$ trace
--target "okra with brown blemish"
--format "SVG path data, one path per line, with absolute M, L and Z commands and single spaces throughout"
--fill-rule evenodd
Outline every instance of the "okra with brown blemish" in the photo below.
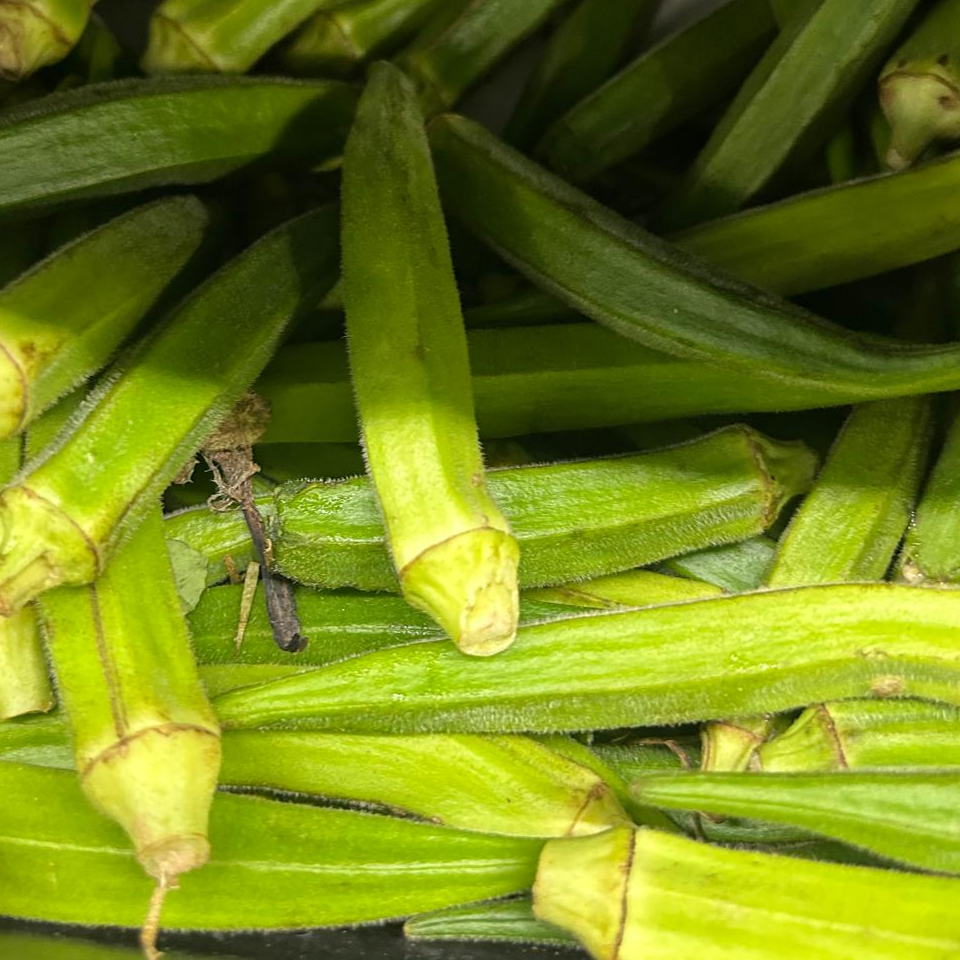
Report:
M 106 364 L 110 356 L 198 248 L 208 219 L 201 202 L 188 197 L 165 200 L 137 208 L 68 244 L 0 291 L 0 356 L 4 365 L 0 377 L 0 435 L 8 436 L 19 432 L 63 395 Z M 110 283 L 91 283 L 90 279 L 103 263 L 110 263 Z
M 766 529 L 786 502 L 809 486 L 817 461 L 803 444 L 775 442 L 745 427 L 733 426 L 689 443 L 641 454 L 489 471 L 487 482 L 492 495 L 503 508 L 521 548 L 520 585 L 526 588 L 561 584 L 627 570 L 713 544 L 741 541 Z M 329 588 L 352 586 L 365 590 L 397 590 L 397 582 L 386 550 L 384 528 L 373 489 L 365 478 L 334 483 L 308 482 L 283 485 L 262 507 L 270 523 L 278 571 L 297 581 Z M 243 557 L 248 541 L 241 517 L 191 510 L 169 516 L 166 522 L 167 539 L 179 539 L 209 559 L 211 582 L 223 578 L 222 556 Z M 585 529 L 583 516 L 592 518 Z
M 151 508 L 163 490 L 262 369 L 290 318 L 331 284 L 336 266 L 336 211 L 328 208 L 305 215 L 274 231 L 225 266 L 179 306 L 85 402 L 74 428 L 47 457 L 28 463 L 15 483 L 0 493 L 0 609 L 7 616 L 53 585 L 91 583 L 103 570 L 110 555 Z

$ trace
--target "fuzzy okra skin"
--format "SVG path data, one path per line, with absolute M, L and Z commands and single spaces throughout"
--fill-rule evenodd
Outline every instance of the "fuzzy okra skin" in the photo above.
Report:
M 624 0 L 613 5 L 606 0 L 581 0 L 548 40 L 547 47 L 525 87 L 506 129 L 505 138 L 521 147 L 532 146 L 550 123 L 602 84 L 622 64 L 649 25 L 655 13 L 658 0 Z
M 0 493 L 0 612 L 8 616 L 41 592 L 59 584 L 79 585 L 95 580 L 113 551 L 151 508 L 163 490 L 262 369 L 289 320 L 302 304 L 314 302 L 333 282 L 337 254 L 335 209 L 323 208 L 281 226 L 227 264 L 181 304 L 84 404 L 75 428 L 62 438 L 52 453 L 28 464 L 15 483 Z
M 525 597 L 532 600 L 583 608 L 610 609 L 650 606 L 689 601 L 718 595 L 724 592 L 721 588 L 703 581 L 667 575 L 648 570 L 634 570 L 586 581 L 526 591 Z
M 634 793 L 644 802 L 662 808 L 708 811 L 712 814 L 752 817 L 801 828 L 859 847 L 909 866 L 947 873 L 960 873 L 960 824 L 955 814 L 960 796 L 960 778 L 955 770 L 855 771 L 836 773 L 810 772 L 770 773 L 766 772 L 650 773 L 632 785 Z
M 286 164 L 315 165 L 339 154 L 354 111 L 357 93 L 351 85 L 335 81 L 296 81 L 272 78 L 230 78 L 211 76 L 123 80 L 83 87 L 73 91 L 55 94 L 4 112 L 0 125 L 0 166 L 5 174 L 0 188 L 0 217 L 81 198 L 99 197 L 170 184 L 205 183 L 264 159 Z
M 324 6 L 333 6 L 336 0 L 193 0 L 165 0 L 152 13 L 148 46 L 140 63 L 147 74 L 214 72 L 227 73 L 245 73 L 275 44 Z
M 60 695 L 69 719 L 80 783 L 91 804 L 125 828 L 145 871 L 165 886 L 187 871 L 206 864 L 210 854 L 206 825 L 220 767 L 221 750 L 218 724 L 204 692 L 192 656 L 188 632 L 166 555 L 159 506 L 155 506 L 118 552 L 94 585 L 62 588 L 46 593 L 41 604 L 45 635 Z
M 214 702 L 225 728 L 278 725 L 357 732 L 558 732 L 669 724 L 784 711 L 815 701 L 863 696 L 916 696 L 960 705 L 960 593 L 880 584 L 811 587 L 759 592 L 625 612 L 593 614 L 523 627 L 512 649 L 481 665 L 434 641 L 378 652 L 289 678 L 229 693 Z
M 90 9 L 97 0 L 3 0 L 0 4 L 0 78 L 21 80 L 42 67 L 62 60 L 79 40 L 88 20 Z
M 522 551 L 519 576 L 522 587 L 550 586 L 624 571 L 712 544 L 734 542 L 758 533 L 770 525 L 786 502 L 809 487 L 816 461 L 803 444 L 774 442 L 746 427 L 734 426 L 685 444 L 635 455 L 494 470 L 487 474 L 487 485 L 509 519 Z M 270 520 L 277 570 L 300 582 L 330 588 L 350 586 L 365 590 L 397 591 L 397 581 L 385 548 L 384 529 L 373 489 L 365 477 L 334 483 L 304 482 L 282 485 L 264 506 Z M 180 540 L 205 556 L 212 567 L 211 580 L 222 579 L 222 556 L 238 554 L 249 540 L 238 516 L 191 509 L 172 516 L 166 521 L 167 538 Z M 590 529 L 583 528 L 583 516 L 591 517 Z
M 518 898 L 507 901 L 484 903 L 463 907 L 456 907 L 417 916 L 406 921 L 403 927 L 405 938 L 416 941 L 486 941 L 508 943 L 529 943 L 564 946 L 573 945 L 577 942 L 573 936 L 560 928 L 537 919 L 532 913 L 532 901 L 528 898 Z
M 565 0 L 484 0 L 480 2 L 460 3 L 454 0 L 457 13 L 439 29 L 429 25 L 398 58 L 397 63 L 413 80 L 424 111 L 428 115 L 450 107 L 500 59 L 545 22 Z
M 164 908 L 164 929 L 250 930 L 336 926 L 399 918 L 449 906 L 529 891 L 543 840 L 490 836 L 396 818 L 240 796 L 215 796 L 210 817 L 211 860 L 204 869 L 181 877 L 179 889 L 168 893 Z M 0 763 L 0 913 L 6 916 L 69 923 L 139 927 L 149 886 L 119 828 L 88 808 L 72 772 Z
M 587 181 L 640 151 L 656 139 L 672 131 L 733 92 L 768 43 L 775 36 L 776 24 L 768 0 L 733 0 L 645 52 L 552 123 L 535 149 L 557 173 L 576 182 Z
M 382 514 L 393 564 L 406 600 L 434 617 L 464 652 L 480 656 L 494 655 L 513 642 L 518 618 L 517 572 L 519 549 L 504 515 L 486 486 L 473 405 L 466 337 L 445 227 L 422 119 L 412 84 L 393 66 L 382 61 L 372 68 L 345 151 L 343 182 L 343 282 L 350 364 L 369 476 Z
M 610 211 L 503 144 L 492 134 L 463 117 L 444 115 L 433 120 L 430 130 L 435 163 L 447 209 L 526 276 L 584 314 L 627 337 L 661 351 L 738 371 L 738 379 L 766 383 L 766 402 L 774 409 L 822 406 L 948 390 L 960 385 L 960 344 L 908 345 L 855 334 L 719 273 Z
M 664 201 L 658 218 L 661 226 L 671 230 L 737 210 L 769 184 L 791 159 L 821 144 L 829 134 L 833 118 L 849 103 L 915 8 L 919 0 L 875 0 L 868 4 L 852 4 L 847 0 L 827 0 L 784 32 L 742 87 L 688 173 L 680 189 Z
M 194 198 L 182 196 L 141 206 L 68 244 L 0 291 L 0 437 L 17 434 L 61 397 L 102 366 L 199 246 L 208 220 L 204 206 Z M 90 283 L 98 268 L 110 263 L 110 283 Z
M 960 59 L 960 4 L 955 0 L 939 0 L 930 9 L 915 30 L 893 54 L 880 74 L 879 83 L 880 104 L 891 128 L 891 139 L 885 160 L 892 169 L 902 169 L 913 164 L 928 147 L 939 141 L 955 141 L 960 138 L 960 75 L 957 70 Z
M 736 543 L 711 548 L 666 560 L 660 566 L 669 573 L 711 584 L 731 593 L 743 592 L 759 588 L 763 583 L 776 551 L 776 543 L 767 537 L 759 536 Z
M 867 953 L 872 960 L 946 960 L 960 950 L 960 925 L 955 907 L 960 882 L 952 879 L 833 864 L 717 847 L 657 831 L 623 828 L 592 837 L 549 841 L 541 855 L 534 891 L 534 915 L 571 932 L 597 960 L 675 960 L 679 957 L 725 960 L 748 957 L 752 960 L 844 960 Z
M 342 0 L 336 5 L 313 16 L 296 34 L 281 54 L 285 67 L 295 74 L 338 76 L 351 73 L 362 63 L 399 45 L 424 25 L 428 18 L 437 14 L 449 0 Z

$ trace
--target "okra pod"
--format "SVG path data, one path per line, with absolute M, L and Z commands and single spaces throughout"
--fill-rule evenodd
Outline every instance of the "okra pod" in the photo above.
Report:
M 906 345 L 858 335 L 827 323 L 800 308 L 772 298 L 717 273 L 613 213 L 518 154 L 480 126 L 459 116 L 445 115 L 432 121 L 431 138 L 440 184 L 449 210 L 529 278 L 593 319 L 654 349 L 719 365 L 767 382 L 767 403 L 779 410 L 933 392 L 955 388 L 960 382 L 960 345 Z
M 162 887 L 175 886 L 180 874 L 205 864 L 210 854 L 206 824 L 220 766 L 220 730 L 203 690 L 192 657 L 188 632 L 165 553 L 160 511 L 155 507 L 107 566 L 94 586 L 64 588 L 46 593 L 42 602 L 44 629 L 61 699 L 68 715 L 80 783 L 91 804 L 121 825 L 130 837 L 141 865 Z
M 642 454 L 490 471 L 486 478 L 492 495 L 504 510 L 521 548 L 520 586 L 549 586 L 623 571 L 713 544 L 741 540 L 766 529 L 786 502 L 809 486 L 816 460 L 803 444 L 775 442 L 745 427 L 732 426 L 692 442 Z M 282 485 L 263 509 L 270 520 L 277 570 L 298 582 L 331 588 L 349 586 L 365 590 L 398 590 L 397 581 L 386 552 L 384 527 L 369 480 L 359 478 L 337 483 L 311 482 Z M 209 559 L 212 580 L 222 579 L 222 556 L 244 550 L 248 540 L 240 517 L 186 510 L 167 519 L 167 538 L 180 539 Z M 590 529 L 583 529 L 583 516 L 591 516 Z
M 537 917 L 571 932 L 597 960 L 669 960 L 682 956 L 716 960 L 748 956 L 753 960 L 845 960 L 868 952 L 876 960 L 942 960 L 960 949 L 960 926 L 954 906 L 960 885 L 955 879 L 825 863 L 713 846 L 657 831 L 623 828 L 592 837 L 549 841 L 541 855 L 534 891 L 534 912 Z
M 960 830 L 956 815 L 960 782 L 956 770 L 904 770 L 896 771 L 847 771 L 842 774 L 814 772 L 768 773 L 719 772 L 703 773 L 650 773 L 635 783 L 632 789 L 642 802 L 663 808 L 708 811 L 713 814 L 752 817 L 801 828 L 862 848 L 903 864 L 944 873 L 960 873 Z
M 412 84 L 392 65 L 382 62 L 373 66 L 345 152 L 343 184 L 343 280 L 351 372 L 371 485 L 383 518 L 392 561 L 404 598 L 436 619 L 464 653 L 485 656 L 497 653 L 513 642 L 518 618 L 517 571 L 519 548 L 494 497 L 487 491 L 474 414 L 466 339 L 446 232 L 421 115 Z
M 213 76 L 125 80 L 93 85 L 47 97 L 4 112 L 0 125 L 0 167 L 5 171 L 0 189 L 0 216 L 86 197 L 99 197 L 170 184 L 206 183 L 266 158 L 276 163 L 316 165 L 339 154 L 353 114 L 357 94 L 352 86 L 334 81 L 296 81 L 266 78 L 225 78 Z
M 565 0 L 481 0 L 456 5 L 456 13 L 438 29 L 429 24 L 398 58 L 397 63 L 413 80 L 424 111 L 428 115 L 450 107 L 511 49 L 533 33 Z
M 704 581 L 690 580 L 646 570 L 633 570 L 625 573 L 615 574 L 586 581 L 528 591 L 524 596 L 535 601 L 583 608 L 610 609 L 651 606 L 688 601 L 718 595 L 723 592 L 720 588 Z
M 960 75 L 956 72 L 960 48 L 957 39 L 960 28 L 960 4 L 955 0 L 937 0 L 907 39 L 893 54 L 881 73 L 879 80 L 880 103 L 891 128 L 891 138 L 885 159 L 889 168 L 900 169 L 910 166 L 934 143 L 960 139 Z
M 187 197 L 160 201 L 137 208 L 65 246 L 0 292 L 0 346 L 4 366 L 0 376 L 0 437 L 18 433 L 59 398 L 100 369 L 198 247 L 208 219 L 200 201 Z M 110 264 L 110 283 L 91 283 L 90 279 L 104 262 Z
M 535 918 L 532 911 L 532 901 L 528 898 L 516 898 L 508 901 L 485 903 L 464 907 L 456 907 L 414 917 L 406 921 L 403 928 L 405 937 L 415 941 L 486 941 L 508 943 L 527 943 L 564 946 L 576 945 L 576 939 L 564 930 Z
M 289 319 L 304 302 L 309 303 L 331 283 L 336 261 L 336 210 L 327 208 L 294 220 L 253 245 L 207 281 L 87 400 L 80 421 L 47 458 L 28 464 L 16 482 L 0 493 L 0 525 L 4 537 L 0 551 L 0 612 L 7 616 L 41 592 L 59 584 L 77 585 L 94 581 L 117 546 L 151 508 L 164 489 L 261 370 Z M 303 261 L 306 249 L 312 251 L 309 267 Z
M 147 74 L 215 72 L 226 73 L 245 73 L 272 47 L 325 5 L 332 5 L 336 0 L 253 0 L 165 0 L 153 12 L 150 22 L 149 42 L 140 64 Z
M 935 465 L 924 489 L 912 523 L 908 529 L 900 562 L 900 578 L 911 584 L 935 586 L 960 583 L 960 510 L 960 414 L 955 414 Z
M 776 544 L 768 538 L 760 536 L 723 546 L 710 548 L 663 561 L 661 568 L 676 575 L 703 581 L 733 593 L 743 592 L 760 587 L 764 581 L 775 554 Z
M 594 614 L 523 627 L 510 653 L 479 665 L 434 641 L 370 654 L 283 680 L 229 693 L 217 699 L 214 705 L 225 728 L 281 724 L 349 732 L 536 732 L 589 730 L 677 723 L 779 712 L 817 701 L 863 696 L 916 696 L 960 705 L 960 593 L 884 584 L 809 587 L 752 593 L 626 612 Z
M 843 110 L 881 59 L 886 48 L 905 23 L 919 0 L 876 0 L 868 5 L 851 4 L 846 0 L 824 0 L 817 8 L 787 27 L 743 85 L 689 171 L 681 188 L 663 202 L 658 219 L 662 229 L 675 229 L 735 211 L 766 187 L 791 159 L 822 144 L 837 113 Z
M 423 26 L 431 16 L 435 16 L 447 0 L 341 0 L 335 6 L 317 13 L 299 29 L 282 53 L 284 66 L 295 74 L 340 76 L 351 73 L 362 63 L 376 56 L 384 54 L 399 46 Z
M 776 32 L 776 24 L 768 0 L 733 0 L 640 55 L 597 90 L 574 105 L 548 128 L 536 149 L 551 167 L 573 182 L 587 181 L 640 151 L 655 140 L 677 128 L 734 91 Z
M 549 124 L 602 84 L 617 70 L 652 20 L 658 0 L 623 0 L 612 5 L 606 0 L 581 0 L 551 37 L 543 54 L 524 89 L 506 130 L 505 139 L 522 147 L 528 147 L 535 143 Z
M 204 869 L 183 877 L 178 891 L 168 894 L 164 916 L 165 929 L 238 930 L 336 926 L 405 917 L 420 912 L 529 891 L 543 840 L 483 835 L 397 818 L 241 796 L 217 795 L 213 801 L 209 836 L 216 855 Z M 0 849 L 3 853 L 4 884 L 0 884 L 0 914 L 52 922 L 138 926 L 149 885 L 117 827 L 88 808 L 71 772 L 1 763 L 0 768 Z M 69 840 L 63 839 L 64 824 L 70 824 Z
M 38 69 L 61 60 L 68 54 L 83 32 L 94 0 L 28 0 L 24 2 L 4 3 L 0 8 L 0 78 L 19 80 L 30 75 Z

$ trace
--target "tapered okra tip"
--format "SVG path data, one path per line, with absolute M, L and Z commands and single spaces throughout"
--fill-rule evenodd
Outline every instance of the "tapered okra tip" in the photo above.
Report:
M 960 138 L 960 91 L 951 82 L 933 73 L 916 73 L 899 71 L 891 74 L 882 81 L 880 91 L 880 102 L 891 129 L 891 142 L 884 161 L 891 170 L 899 171 L 911 166 L 924 151 L 936 141 Z
M 43 15 L 29 2 L 1 3 L 3 15 L 0 25 L 0 77 L 15 81 L 25 78 L 41 67 L 59 61 L 69 52 L 72 44 L 49 18 Z
M 517 575 L 519 548 L 511 534 L 495 528 L 477 528 L 454 536 L 428 549 L 405 567 L 401 574 L 402 589 L 408 601 L 435 618 L 464 653 L 476 656 L 490 656 L 508 648 L 515 638 L 519 614 Z

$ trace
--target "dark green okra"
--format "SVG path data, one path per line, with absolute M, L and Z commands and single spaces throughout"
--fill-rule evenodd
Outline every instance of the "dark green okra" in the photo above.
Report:
M 163 200 L 137 208 L 65 246 L 0 292 L 0 437 L 18 433 L 59 398 L 106 364 L 111 355 L 198 247 L 208 218 L 201 202 L 187 197 Z M 90 283 L 103 264 L 110 264 L 110 282 Z
M 451 4 L 451 18 L 437 26 L 429 25 L 398 58 L 397 63 L 411 78 L 416 86 L 424 111 L 428 115 L 450 107 L 502 57 L 539 27 L 565 0 L 473 0 L 475 2 Z
M 217 855 L 204 869 L 182 877 L 179 890 L 169 892 L 164 909 L 165 929 L 241 930 L 337 926 L 397 918 L 454 905 L 529 891 L 543 840 L 483 835 L 404 819 L 241 796 L 216 795 L 211 811 L 210 840 Z M 5 882 L 0 887 L 0 911 L 4 916 L 67 923 L 139 927 L 150 886 L 119 828 L 88 807 L 73 772 L 0 763 L 0 838 Z
M 351 373 L 369 477 L 381 514 L 392 561 L 404 598 L 436 619 L 463 652 L 483 656 L 493 655 L 513 643 L 518 617 L 517 567 L 520 551 L 506 519 L 486 484 L 474 413 L 467 344 L 445 226 L 425 132 L 413 85 L 392 65 L 382 62 L 373 65 L 343 157 L 343 286 Z
M 316 165 L 339 154 L 358 98 L 353 86 L 334 81 L 297 81 L 267 78 L 173 77 L 98 84 L 43 98 L 5 112 L 0 120 L 0 168 L 5 173 L 0 188 L 0 217 L 76 199 L 130 192 L 152 186 L 209 182 L 267 157 L 277 163 Z
M 351 73 L 362 63 L 376 56 L 388 53 L 421 28 L 429 18 L 438 14 L 451 0 L 340 0 L 335 6 L 319 12 L 300 28 L 282 52 L 283 65 L 294 74 L 339 76 Z
M 0 555 L 0 608 L 6 616 L 43 591 L 59 584 L 88 584 L 101 573 L 110 554 L 137 524 L 266 363 L 288 321 L 304 303 L 312 303 L 333 281 L 337 254 L 335 209 L 326 208 L 294 220 L 265 237 L 220 270 L 181 305 L 86 401 L 76 424 L 50 455 L 27 465 L 15 484 L 0 493 L 0 526 L 4 535 Z
M 431 138 L 442 190 L 448 210 L 528 277 L 589 317 L 653 348 L 738 371 L 738 385 L 745 376 L 766 382 L 769 407 L 782 410 L 950 390 L 960 384 L 960 345 L 907 345 L 854 334 L 718 273 L 610 211 L 515 152 L 478 124 L 447 114 L 431 123 Z
M 597 960 L 646 960 L 691 957 L 713 960 L 750 956 L 752 960 L 848 960 L 869 950 L 870 957 L 885 960 L 944 960 L 960 949 L 960 926 L 954 906 L 960 885 L 955 879 L 832 864 L 718 847 L 651 830 L 624 828 L 585 838 L 549 841 L 541 855 L 534 891 L 534 912 L 537 917 L 572 932 Z
M 536 142 L 549 124 L 609 78 L 633 50 L 655 14 L 658 0 L 625 0 L 612 4 L 607 0 L 581 0 L 551 36 L 543 54 L 522 93 L 505 133 L 506 140 L 525 148 Z
M 489 471 L 489 490 L 504 510 L 521 547 L 520 584 L 525 587 L 548 586 L 630 569 L 708 545 L 745 539 L 767 528 L 787 500 L 807 488 L 816 462 L 803 445 L 775 443 L 745 427 L 730 427 L 696 441 L 644 454 Z M 281 486 L 263 508 L 270 517 L 277 570 L 297 581 L 326 587 L 353 586 L 366 590 L 397 590 L 397 581 L 385 548 L 383 524 L 369 480 L 359 478 L 337 483 L 300 483 Z M 213 582 L 223 577 L 222 557 L 241 554 L 248 542 L 243 521 L 235 514 L 218 515 L 194 510 L 172 515 L 167 521 L 167 538 L 181 540 L 208 558 Z M 583 527 L 583 516 L 591 517 L 589 529 Z
M 28 76 L 40 68 L 61 60 L 69 53 L 82 34 L 95 0 L 27 0 L 0 5 L 0 78 L 19 80 Z
M 814 150 L 825 141 L 838 113 L 849 104 L 912 12 L 919 0 L 875 0 L 868 4 L 852 4 L 847 0 L 825 0 L 814 9 L 787 26 L 766 56 L 747 79 L 689 171 L 680 190 L 664 201 L 658 220 L 663 228 L 674 229 L 735 211 L 766 187 L 791 159 L 795 161 L 806 150 Z
M 537 153 L 563 176 L 576 182 L 589 180 L 632 155 L 733 92 L 776 32 L 776 22 L 767 0 L 733 0 L 638 57 L 606 83 L 571 108 L 551 125 L 537 147 Z
M 367 655 L 287 679 L 225 694 L 214 702 L 224 727 L 280 725 L 362 732 L 464 732 L 569 731 L 679 723 L 785 711 L 814 701 L 864 696 L 914 696 L 960 705 L 960 593 L 882 584 L 862 584 L 766 591 L 625 612 L 594 614 L 520 628 L 516 644 L 502 656 L 480 664 L 437 642 L 419 643 Z
M 847 771 L 842 774 L 796 771 L 788 773 L 722 772 L 700 773 L 649 773 L 634 784 L 633 791 L 645 803 L 663 808 L 706 811 L 712 814 L 752 817 L 802 828 L 870 851 L 907 865 L 944 873 L 960 873 L 960 825 L 956 816 L 960 781 L 955 770 L 902 770 L 894 771 Z
M 664 570 L 677 575 L 707 582 L 733 593 L 756 589 L 762 585 L 775 555 L 776 543 L 765 536 L 749 538 L 741 542 L 712 548 L 665 560 L 661 565 Z
M 533 917 L 531 900 L 525 897 L 496 902 L 484 903 L 463 907 L 457 907 L 413 917 L 404 924 L 404 936 L 415 941 L 486 941 L 508 943 L 528 943 L 564 946 L 574 946 L 577 941 L 573 936 L 560 928 Z

